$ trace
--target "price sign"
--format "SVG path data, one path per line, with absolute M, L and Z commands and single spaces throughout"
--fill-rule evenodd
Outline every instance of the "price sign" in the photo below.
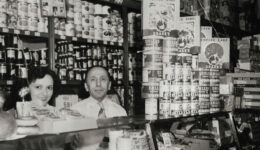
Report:
M 9 32 L 9 29 L 7 28 L 3 28 L 3 32 Z
M 14 30 L 15 35 L 16 34 L 20 34 L 20 30 Z

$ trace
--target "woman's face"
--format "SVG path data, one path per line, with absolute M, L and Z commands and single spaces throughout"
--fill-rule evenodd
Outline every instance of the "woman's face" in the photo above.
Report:
M 37 79 L 29 85 L 29 88 L 32 102 L 37 105 L 40 106 L 46 106 L 48 102 L 51 98 L 53 94 L 53 86 L 54 82 L 52 77 L 49 75 L 45 75 L 43 78 L 39 79 Z

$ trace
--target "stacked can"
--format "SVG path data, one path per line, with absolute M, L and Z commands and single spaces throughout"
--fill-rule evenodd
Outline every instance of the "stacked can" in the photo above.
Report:
M 110 41 L 112 36 L 111 27 L 112 27 L 110 13 L 111 9 L 110 7 L 105 5 L 105 6 L 102 7 L 102 11 L 103 15 L 104 15 L 106 16 L 102 18 L 102 27 L 103 31 L 102 29 L 103 34 L 102 37 L 103 35 L 103 40 L 108 41 Z
M 128 39 L 131 45 L 132 44 L 133 44 L 142 40 L 141 27 L 141 14 L 136 14 L 135 12 L 131 12 L 129 13 L 128 14 Z
M 82 9 L 81 0 L 74 0 L 74 20 L 75 32 L 75 36 L 78 37 L 82 37 Z
M 94 15 L 93 17 L 94 11 L 94 4 L 90 2 L 85 1 L 81 1 L 81 5 L 82 5 L 81 9 L 82 15 L 82 37 L 85 38 L 89 38 L 93 39 L 94 37 Z
M 158 102 L 159 94 L 160 82 L 162 79 L 163 52 L 163 46 L 162 48 L 163 43 L 163 39 L 155 36 L 153 37 L 145 37 L 144 39 L 145 43 L 144 41 L 143 62 L 143 77 L 142 92 L 142 96 L 145 100 L 145 113 L 148 119 L 153 119 L 157 117 L 158 113 Z
M 0 27 L 7 27 L 7 0 L 3 0 L 1 1 L 0 2 Z
M 198 60 L 198 55 L 192 55 L 192 67 L 191 84 L 191 115 L 198 115 L 199 113 L 199 75 L 198 62 L 197 64 Z
M 38 5 L 37 0 L 28 0 L 28 30 L 35 31 L 39 30 L 38 29 L 38 11 L 39 3 Z
M 212 113 L 219 112 L 221 107 L 220 102 L 219 91 L 220 77 L 220 73 L 218 68 L 211 68 L 210 71 L 210 113 Z
M 66 11 L 67 15 L 66 13 L 67 16 L 65 28 L 65 35 L 68 36 L 75 36 L 75 29 L 74 18 L 74 14 L 75 8 L 74 10 L 75 5 L 74 0 L 68 0 L 67 3 Z
M 38 26 L 37 31 L 40 32 L 48 32 L 48 19 L 47 17 L 43 17 L 44 13 L 44 12 L 43 8 L 41 11 L 41 9 L 40 5 L 41 7 L 40 0 L 37 0 L 38 7 L 37 11 L 38 9 L 38 14 L 37 12 L 38 16 Z
M 17 0 L 9 0 L 7 6 L 7 24 L 8 28 L 17 29 L 18 12 L 18 5 Z
M 210 69 L 208 68 L 199 68 L 199 107 L 200 105 L 199 110 L 199 114 L 206 114 L 210 113 Z
M 28 14 L 28 1 L 26 0 L 18 0 L 18 6 L 17 4 L 18 12 L 18 23 L 17 28 L 21 30 L 27 30 L 28 28 L 28 19 L 29 21 Z

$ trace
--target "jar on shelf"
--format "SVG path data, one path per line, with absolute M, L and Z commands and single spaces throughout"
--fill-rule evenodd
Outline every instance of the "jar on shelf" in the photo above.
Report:
M 67 69 L 65 64 L 60 64 L 58 68 L 58 73 L 60 80 L 66 80 L 67 78 Z
M 7 67 L 6 63 L 0 63 L 0 79 L 2 80 L 6 80 L 8 78 L 7 75 Z

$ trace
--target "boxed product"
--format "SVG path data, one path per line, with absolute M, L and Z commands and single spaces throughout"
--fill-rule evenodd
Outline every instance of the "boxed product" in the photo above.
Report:
M 201 31 L 200 38 L 212 38 L 212 27 L 210 26 L 201 26 Z

